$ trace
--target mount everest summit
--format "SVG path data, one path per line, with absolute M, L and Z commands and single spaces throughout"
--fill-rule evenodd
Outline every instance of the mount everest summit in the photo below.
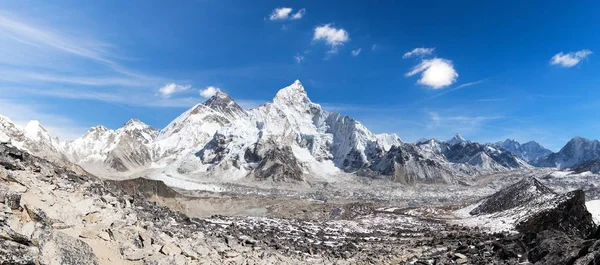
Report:
M 467 141 L 458 134 L 450 141 L 426 140 L 414 144 L 404 142 L 395 134 L 375 134 L 359 122 L 347 116 L 325 110 L 310 100 L 300 80 L 280 90 L 271 101 L 254 109 L 246 110 L 241 107 L 227 94 L 219 92 L 205 102 L 194 106 L 160 130 L 151 127 L 134 118 L 115 131 L 102 126 L 93 127 L 81 137 L 71 141 L 61 141 L 51 136 L 38 122 L 32 122 L 22 129 L 7 118 L 0 116 L 0 140 L 30 151 L 46 159 L 79 166 L 90 173 L 105 177 L 157 174 L 186 179 L 216 179 L 230 181 L 242 179 L 284 181 L 306 181 L 310 179 L 328 180 L 342 174 L 354 174 L 365 177 L 385 178 L 399 182 L 410 183 L 422 182 L 461 183 L 473 181 L 477 176 L 488 173 L 530 168 L 528 163 L 547 153 L 545 149 L 527 143 L 515 149 L 506 141 L 502 144 L 483 144 Z M 564 161 L 558 157 L 551 161 Z

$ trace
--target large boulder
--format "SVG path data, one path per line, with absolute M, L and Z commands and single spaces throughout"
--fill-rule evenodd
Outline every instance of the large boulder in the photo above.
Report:
M 71 237 L 61 232 L 49 232 L 39 236 L 41 240 L 40 249 L 40 259 L 48 262 L 49 265 L 59 264 L 64 265 L 98 265 L 99 263 L 91 247 L 81 240 Z

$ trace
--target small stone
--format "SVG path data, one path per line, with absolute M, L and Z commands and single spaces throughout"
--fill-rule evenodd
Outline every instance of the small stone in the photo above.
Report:
M 453 255 L 459 259 L 467 259 L 467 257 L 463 254 L 460 253 L 456 253 Z
M 183 255 L 192 259 L 195 260 L 199 259 L 199 254 L 194 251 L 194 250 L 189 247 L 191 246 L 183 246 L 181 247 L 182 253 Z
M 21 195 L 19 194 L 14 193 L 6 195 L 5 200 L 5 204 L 12 210 L 20 209 L 18 208 L 20 207 Z
M 228 258 L 234 258 L 240 255 L 241 254 L 233 251 L 226 251 L 224 254 L 225 257 Z
M 129 252 L 124 255 L 126 260 L 135 261 L 141 260 L 145 258 L 145 256 L 146 256 L 144 252 L 140 250 L 137 250 Z
M 469 262 L 467 261 L 469 260 L 465 259 L 460 258 L 462 259 L 457 259 L 456 262 L 458 264 L 465 264 Z
M 150 247 L 152 243 L 152 239 L 147 231 L 143 230 L 145 231 L 139 231 L 138 234 L 142 242 L 144 248 L 148 248 Z
M 98 233 L 98 237 L 106 241 L 111 241 L 111 237 L 110 237 L 109 233 L 106 232 L 106 231 L 102 231 Z
M 181 254 L 182 250 L 176 244 L 172 243 L 168 243 L 161 248 L 161 253 L 165 254 L 166 255 L 177 255 Z
M 82 238 L 87 238 L 89 239 L 94 238 L 98 235 L 95 231 L 91 230 L 86 230 L 82 231 L 80 235 L 78 236 Z
M 100 219 L 100 215 L 98 212 L 94 212 L 86 215 L 83 219 L 85 222 L 92 223 L 97 223 Z
M 21 231 L 22 235 L 23 235 L 28 238 L 31 238 L 35 230 L 35 222 L 33 222 L 31 221 L 26 223 L 22 226 Z

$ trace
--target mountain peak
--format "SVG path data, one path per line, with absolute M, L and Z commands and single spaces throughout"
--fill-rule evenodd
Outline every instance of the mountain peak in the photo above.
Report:
M 288 86 L 278 91 L 274 99 L 274 102 L 281 102 L 285 104 L 292 103 L 310 103 L 310 99 L 309 99 L 305 90 L 302 84 L 298 79 L 295 82 Z
M 456 134 L 453 138 L 446 142 L 449 143 L 447 144 L 454 145 L 459 144 L 465 142 L 467 142 L 468 141 L 464 138 L 458 133 L 456 133 Z
M 40 140 L 41 137 L 50 139 L 50 136 L 46 129 L 42 126 L 41 125 L 39 121 L 35 120 L 30 120 L 27 124 L 24 129 L 25 135 L 29 138 L 33 140 Z
M 219 91 L 218 92 L 202 104 L 201 105 L 226 115 L 231 118 L 239 117 L 245 114 L 245 110 L 240 106 L 227 94 L 223 92 Z M 194 108 L 200 107 L 199 105 Z
M 145 130 L 151 127 L 143 122 L 135 118 L 133 118 L 129 120 L 123 125 L 122 129 L 126 131 L 139 130 Z

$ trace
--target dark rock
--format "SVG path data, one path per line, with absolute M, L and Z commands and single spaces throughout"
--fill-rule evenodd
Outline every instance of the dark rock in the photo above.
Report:
M 180 196 L 176 191 L 169 187 L 163 182 L 158 180 L 153 180 L 142 178 L 133 179 L 118 181 L 107 180 L 106 182 L 111 185 L 117 189 L 122 191 L 127 194 L 136 195 L 140 194 L 148 198 L 153 196 L 157 196 L 167 198 L 172 198 Z
M 557 230 L 572 236 L 578 236 L 584 238 L 590 235 L 596 231 L 596 226 L 593 221 L 591 214 L 587 210 L 585 204 L 585 196 L 584 192 L 580 190 L 576 190 L 562 195 L 555 199 L 558 203 L 555 207 L 537 213 L 521 223 L 517 224 L 516 228 L 523 233 L 538 233 L 547 230 Z
M 501 190 L 489 197 L 481 204 L 470 212 L 471 215 L 494 213 L 510 209 L 527 204 L 540 196 L 547 194 L 554 194 L 556 193 L 544 185 L 536 179 L 532 177 L 528 177 L 508 187 Z
M 21 195 L 19 194 L 14 193 L 10 194 L 7 194 L 4 199 L 5 204 L 12 210 L 20 209 L 18 208 L 20 207 Z

